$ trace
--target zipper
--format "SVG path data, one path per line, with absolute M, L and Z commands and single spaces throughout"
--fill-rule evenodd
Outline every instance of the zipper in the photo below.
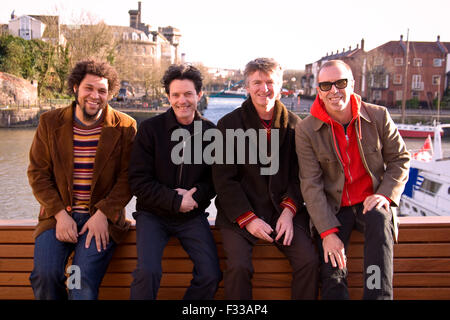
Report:
M 345 135 L 347 144 L 345 149 L 348 161 L 347 170 L 350 180 L 349 184 L 353 182 L 353 178 L 350 169 L 351 159 L 348 153 L 349 143 L 349 138 L 347 133 L 345 129 Z M 348 191 L 348 188 L 346 188 L 346 194 L 348 199 L 349 205 L 352 205 Z
M 180 165 L 180 169 L 178 179 L 178 185 L 180 188 L 181 184 L 182 174 L 184 162 L 184 156 L 185 152 L 184 151 L 186 146 L 186 142 L 184 139 L 183 143 L 182 154 L 182 161 Z

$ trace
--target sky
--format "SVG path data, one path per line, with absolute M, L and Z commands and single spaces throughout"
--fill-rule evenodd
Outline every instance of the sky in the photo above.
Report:
M 399 40 L 402 34 L 405 39 L 409 31 L 409 41 L 436 41 L 438 34 L 442 42 L 450 42 L 450 0 L 378 0 L 374 1 L 358 0 L 227 0 L 223 1 L 211 0 L 142 0 L 142 22 L 151 25 L 153 29 L 169 25 L 179 29 L 182 34 L 180 49 L 185 54 L 187 62 L 202 62 L 205 66 L 238 69 L 243 69 L 247 62 L 258 57 L 273 57 L 286 69 L 303 70 L 306 64 L 314 62 L 329 53 L 355 47 L 364 39 L 366 51 L 393 40 Z M 70 24 L 88 13 L 95 19 L 110 25 L 129 25 L 129 10 L 138 8 L 138 1 L 98 0 L 39 0 L 14 0 L 1 3 L 0 23 L 8 23 L 12 10 L 19 16 L 25 14 L 59 14 L 63 23 Z

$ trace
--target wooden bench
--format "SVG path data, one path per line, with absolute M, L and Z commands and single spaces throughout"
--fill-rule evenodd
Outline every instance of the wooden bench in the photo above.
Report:
M 402 217 L 398 242 L 394 248 L 394 299 L 450 299 L 450 217 Z M 33 266 L 33 244 L 32 234 L 34 222 L 25 223 L 0 221 L 0 299 L 33 299 L 33 294 L 28 278 Z M 253 282 L 253 291 L 254 299 L 270 299 L 279 300 L 290 299 L 291 268 L 286 258 L 273 246 L 261 242 L 255 246 L 253 260 L 255 272 Z M 133 227 L 126 239 L 117 249 L 103 281 L 99 299 L 129 299 L 129 287 L 132 280 L 131 274 L 136 265 L 135 228 Z M 192 263 L 176 239 L 171 239 L 166 247 L 162 263 L 163 273 L 158 299 L 181 299 L 191 279 Z M 354 231 L 348 253 L 349 287 L 351 299 L 358 299 L 362 298 L 363 238 L 360 233 Z M 222 270 L 225 268 L 225 259 L 219 231 L 212 226 L 213 233 L 217 243 Z M 223 281 L 216 295 L 216 299 L 224 299 Z

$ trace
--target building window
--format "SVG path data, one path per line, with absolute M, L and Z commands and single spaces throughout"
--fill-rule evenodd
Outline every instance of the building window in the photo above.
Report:
M 402 84 L 402 75 L 400 74 L 394 74 L 393 83 L 394 84 Z
M 377 56 L 376 58 L 375 56 L 374 62 L 374 66 L 382 66 L 384 61 L 382 56 Z
M 442 59 L 438 58 L 434 58 L 436 59 L 433 59 L 433 66 L 436 67 L 441 67 L 442 65 Z
M 440 83 L 440 75 L 433 75 L 432 78 L 432 84 L 435 85 L 439 85 Z
M 423 90 L 423 82 L 421 80 L 421 75 L 420 75 L 414 74 L 416 75 L 412 75 L 412 82 L 411 86 L 412 90 Z
M 374 90 L 373 93 L 373 100 L 381 100 L 382 95 L 381 90 Z
M 396 101 L 401 101 L 403 98 L 403 91 L 401 90 L 397 90 L 396 93 Z
M 413 61 L 413 66 L 416 67 L 422 67 L 422 58 L 414 58 Z
M 397 66 L 402 66 L 403 64 L 403 58 L 394 58 L 394 65 Z
M 419 99 L 420 93 L 419 91 L 412 91 L 411 94 L 411 98 L 414 99 Z
M 425 178 L 422 184 L 421 185 L 421 190 L 427 194 L 432 196 L 434 197 L 438 192 L 442 184 Z

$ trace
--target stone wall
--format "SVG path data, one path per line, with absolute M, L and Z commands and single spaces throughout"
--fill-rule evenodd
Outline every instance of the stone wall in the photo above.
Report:
M 0 72 L 0 106 L 4 105 L 15 104 L 29 103 L 34 104 L 38 97 L 37 92 L 37 87 L 33 85 L 28 81 L 24 79 L 15 76 L 7 73 Z

